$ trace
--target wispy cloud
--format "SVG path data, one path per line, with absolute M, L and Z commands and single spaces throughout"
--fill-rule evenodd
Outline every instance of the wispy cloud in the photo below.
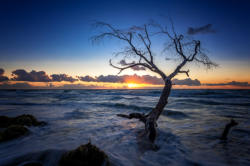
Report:
M 235 86 L 240 86 L 245 87 L 250 86 L 250 84 L 247 82 L 242 82 L 234 81 L 230 81 L 232 82 L 224 83 L 218 83 L 208 84 L 204 84 L 202 85 L 211 86 L 224 86 L 228 85 Z
M 146 70 L 146 68 L 142 66 L 134 66 L 130 68 L 133 70 L 136 71 Z M 122 66 L 130 65 L 124 60 L 125 59 L 122 60 L 118 63 Z M 136 62 L 134 61 L 130 64 L 134 64 Z
M 200 27 L 194 27 L 196 28 L 192 27 L 189 27 L 187 32 L 189 35 L 202 34 L 213 33 L 217 32 L 213 29 L 212 28 L 212 24 L 208 24 Z

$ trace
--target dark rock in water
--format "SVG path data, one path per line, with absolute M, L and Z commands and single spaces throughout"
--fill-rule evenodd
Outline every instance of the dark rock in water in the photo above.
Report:
M 45 125 L 45 122 L 40 122 L 33 116 L 28 114 L 25 114 L 18 116 L 14 118 L 13 123 L 16 124 L 20 125 L 33 126 Z
M 28 129 L 26 127 L 19 125 L 12 125 L 8 127 L 7 127 L 4 131 L 0 133 L 0 142 L 5 141 L 11 140 L 12 139 L 17 138 L 24 135 L 28 133 Z
M 13 118 L 10 118 L 6 116 L 0 116 L 0 126 L 1 128 L 5 128 L 11 125 Z
M 28 129 L 23 126 L 35 126 L 44 125 L 47 123 L 38 121 L 34 116 L 28 114 L 25 114 L 15 117 L 0 116 L 0 128 L 7 128 L 0 132 L 0 142 L 5 141 L 11 140 L 12 139 L 17 138 L 28 133 Z
M 89 143 L 87 144 L 83 145 L 80 146 L 76 149 L 63 154 L 59 162 L 59 166 L 108 166 L 109 164 L 108 156 L 96 146 Z
M 11 125 L 18 125 L 35 126 L 43 125 L 47 124 L 44 122 L 40 122 L 33 116 L 28 114 L 24 114 L 13 118 L 11 117 L 4 116 L 0 116 L 0 126 L 1 128 L 5 128 Z

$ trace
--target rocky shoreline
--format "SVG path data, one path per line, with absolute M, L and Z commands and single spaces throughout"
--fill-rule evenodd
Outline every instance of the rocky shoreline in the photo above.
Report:
M 77 148 L 73 150 L 63 153 L 58 163 L 58 166 L 109 166 L 109 159 L 107 155 L 101 150 L 97 147 L 89 142 L 89 143 L 82 145 L 81 145 Z M 18 138 L 22 136 L 28 135 L 30 131 L 27 127 L 36 126 L 43 126 L 47 124 L 47 123 L 42 121 L 38 121 L 33 115 L 25 114 L 15 117 L 0 116 L 0 143 L 3 142 L 12 140 Z M 14 163 L 21 166 L 43 166 L 42 162 L 40 161 L 23 161 L 20 163 Z

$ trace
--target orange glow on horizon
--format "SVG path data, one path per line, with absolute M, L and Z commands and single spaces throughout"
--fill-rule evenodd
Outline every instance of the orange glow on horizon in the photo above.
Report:
M 140 87 L 140 84 L 130 83 L 126 84 L 128 85 L 128 88 L 135 88 Z
M 57 89 L 162 89 L 164 85 L 158 85 L 139 83 L 132 82 L 124 83 L 117 83 L 97 82 L 89 82 L 77 81 L 73 83 L 67 82 L 35 82 L 15 81 L 9 81 L 4 83 L 0 83 L 0 85 L 7 84 L 9 85 L 9 88 L 5 88 L 8 89 Z M 205 85 L 197 86 L 177 85 L 173 85 L 172 89 L 250 89 L 250 86 L 243 86 L 223 85 L 211 86 Z M 17 85 L 21 85 L 20 87 L 18 86 L 12 86 L 16 84 Z M 24 85 L 26 84 L 29 86 L 21 86 Z

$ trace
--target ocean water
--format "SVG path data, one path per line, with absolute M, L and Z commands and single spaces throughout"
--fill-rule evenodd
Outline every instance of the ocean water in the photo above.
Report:
M 46 166 L 56 166 L 61 154 L 68 150 L 74 149 L 80 145 L 88 142 L 89 140 L 103 150 L 108 155 L 113 166 L 136 166 L 197 165 L 206 166 L 223 165 L 250 165 L 250 90 L 172 90 L 169 102 L 158 121 L 158 134 L 155 143 L 159 148 L 157 151 L 152 149 L 151 144 L 146 141 L 141 135 L 144 128 L 143 124 L 137 120 L 130 120 L 115 116 L 120 113 L 128 114 L 134 112 L 147 113 L 154 107 L 158 100 L 161 90 L 20 90 L 8 91 L 2 90 L 0 93 L 0 115 L 4 115 L 13 117 L 23 114 L 32 114 L 39 120 L 47 122 L 49 125 L 38 127 L 29 127 L 30 134 L 11 141 L 0 143 L 0 165 L 21 165 L 29 161 L 39 160 Z M 235 119 L 239 124 L 230 133 L 227 141 L 223 141 L 219 140 L 225 125 L 229 122 L 231 118 Z

